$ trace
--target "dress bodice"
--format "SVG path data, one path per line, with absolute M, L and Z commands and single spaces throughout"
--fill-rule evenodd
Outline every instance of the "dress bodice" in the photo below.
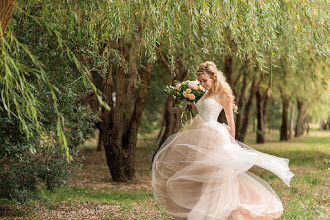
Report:
M 204 98 L 199 99 L 199 100 L 196 104 L 197 109 L 200 116 L 204 121 L 205 122 L 217 121 L 218 117 L 220 113 L 223 108 L 221 104 L 215 99 L 217 98 L 213 96 L 202 99 Z

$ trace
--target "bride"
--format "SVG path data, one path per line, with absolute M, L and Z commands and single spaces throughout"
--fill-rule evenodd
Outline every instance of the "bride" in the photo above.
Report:
M 270 219 L 279 218 L 283 212 L 283 206 L 275 191 L 262 179 L 248 171 L 254 165 L 267 169 L 275 174 L 289 186 L 291 179 L 294 175 L 288 167 L 289 160 L 260 152 L 235 140 L 235 127 L 233 115 L 233 110 L 237 112 L 237 107 L 234 103 L 234 97 L 232 91 L 223 74 L 218 70 L 213 62 L 207 61 L 199 66 L 196 72 L 198 79 L 207 92 L 197 103 L 190 103 L 198 114 L 189 122 L 185 124 L 184 128 L 179 132 L 169 137 L 164 143 L 155 156 L 152 167 L 152 184 L 154 196 L 157 203 L 165 212 L 177 219 L 200 220 L 245 219 Z M 223 108 L 229 125 L 216 121 Z

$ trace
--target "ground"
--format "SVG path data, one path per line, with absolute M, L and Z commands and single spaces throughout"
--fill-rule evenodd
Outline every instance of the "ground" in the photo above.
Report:
M 155 146 L 152 134 L 145 145 L 143 138 L 139 139 L 136 155 L 136 179 L 128 183 L 118 183 L 112 182 L 110 173 L 107 167 L 104 152 L 96 152 L 95 147 L 95 140 L 91 140 L 86 148 L 82 148 L 80 154 L 84 159 L 83 165 L 76 178 L 71 180 L 69 184 L 58 189 L 54 193 L 44 190 L 43 195 L 47 198 L 43 201 L 30 201 L 22 205 L 16 201 L 0 200 L 0 219 L 145 219 L 173 219 L 158 208 L 154 201 L 151 188 L 151 164 L 150 159 Z M 288 142 L 278 142 L 278 132 L 267 133 L 267 143 L 262 145 L 253 144 L 254 134 L 250 132 L 246 141 L 247 144 L 263 152 L 290 159 L 290 167 L 295 176 L 292 180 L 290 189 L 282 181 L 273 174 L 257 167 L 253 167 L 251 171 L 265 180 L 272 186 L 282 200 L 284 208 L 284 215 L 279 219 L 330 219 L 329 195 L 330 153 L 330 132 L 312 131 L 311 133 L 302 137 L 293 139 Z

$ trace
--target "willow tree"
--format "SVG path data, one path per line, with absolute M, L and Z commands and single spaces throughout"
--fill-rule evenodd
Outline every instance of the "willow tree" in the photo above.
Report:
M 308 74 L 304 69 L 290 75 L 279 73 L 274 80 L 274 87 L 278 89 L 272 90 L 278 94 L 282 103 L 282 114 L 280 132 L 280 140 L 289 140 L 295 132 L 295 137 L 301 136 L 306 130 L 306 126 L 308 123 L 307 116 L 310 115 L 310 118 L 314 119 L 326 118 L 328 113 L 326 106 L 329 104 L 328 97 L 330 75 L 328 74 L 329 70 L 322 62 L 318 62 L 317 67 L 306 60 L 305 64 L 310 63 L 304 67 L 308 70 Z
M 96 46 L 92 49 L 97 52 L 104 61 L 100 69 L 103 79 L 102 88 L 104 99 L 110 107 L 110 111 L 102 109 L 100 129 L 104 135 L 103 140 L 108 163 L 113 180 L 118 181 L 126 181 L 134 177 L 134 159 L 138 128 L 141 118 L 148 90 L 148 86 L 155 61 L 160 58 L 160 53 L 164 56 L 172 70 L 175 74 L 175 63 L 178 58 L 183 64 L 190 77 L 199 63 L 208 58 L 223 57 L 224 61 L 215 62 L 221 63 L 228 80 L 234 89 L 244 79 L 240 73 L 247 68 L 249 68 L 248 74 L 253 76 L 245 79 L 252 79 L 252 95 L 262 87 L 266 86 L 266 92 L 258 92 L 262 95 L 268 94 L 272 75 L 272 69 L 276 64 L 276 51 L 280 51 L 283 35 L 276 33 L 281 29 L 292 29 L 295 22 L 299 22 L 302 10 L 295 10 L 301 3 L 290 3 L 275 1 L 251 1 L 247 2 L 237 1 L 227 2 L 209 1 L 199 2 L 183 1 L 153 2 L 149 1 L 124 3 L 120 1 L 110 2 L 93 2 L 83 17 L 89 18 L 83 20 L 87 25 L 91 34 L 90 40 Z M 300 36 L 294 30 L 291 35 L 286 36 L 288 42 L 293 42 Z M 281 17 L 282 13 L 287 13 L 291 20 L 289 24 L 282 22 Z M 244 67 L 234 75 L 234 69 L 235 60 Z M 286 54 L 289 58 L 297 50 Z M 264 82 L 264 75 L 267 75 L 268 81 Z M 297 41 L 309 39 L 300 37 Z M 263 126 L 266 120 L 262 119 Z
M 317 33 L 323 33 L 326 29 L 324 21 L 317 21 L 319 15 L 326 20 L 326 14 L 319 11 L 328 4 L 326 1 L 309 4 L 294 2 L 272 1 L 251 1 L 245 2 L 241 1 L 221 2 L 204 1 L 203 3 L 191 3 L 181 6 L 181 13 L 185 15 L 180 17 L 179 22 L 188 25 L 188 29 L 184 29 L 186 33 L 182 39 L 188 38 L 187 44 L 196 46 L 193 64 L 195 69 L 198 64 L 206 59 L 213 59 L 223 71 L 236 96 L 240 114 L 236 116 L 237 138 L 243 141 L 247 130 L 253 97 L 257 99 L 256 103 L 258 114 L 257 142 L 264 142 L 267 108 L 273 82 L 274 74 L 278 73 L 277 69 L 282 68 L 279 61 L 282 56 L 292 66 L 297 65 L 297 56 L 304 56 L 299 49 L 304 47 L 305 42 L 312 42 L 323 45 L 322 50 L 326 48 L 326 39 L 324 35 L 321 39 L 315 39 L 310 35 L 304 33 L 304 26 L 307 22 L 310 27 L 322 23 L 320 30 L 310 29 Z M 292 74 L 294 67 L 287 69 L 285 74 Z M 180 39 L 176 39 L 179 43 L 175 48 L 182 48 Z M 310 18 L 305 21 L 307 13 Z M 320 54 L 316 50 L 312 54 Z
M 300 136 L 303 131 L 302 126 L 305 120 L 307 109 L 314 105 L 319 106 L 323 106 L 316 103 L 320 101 L 319 95 L 323 92 L 327 91 L 327 82 L 329 79 L 328 69 L 329 57 L 329 45 L 330 41 L 328 37 L 329 33 L 329 25 L 327 21 L 329 15 L 322 9 L 329 6 L 329 1 L 313 2 L 309 4 L 297 3 L 302 7 L 294 8 L 292 3 L 287 3 L 286 11 L 282 11 L 281 22 L 285 24 L 284 28 L 280 29 L 278 35 L 281 36 L 280 42 L 280 47 L 276 49 L 277 56 L 275 60 L 276 67 L 274 77 L 274 84 L 279 87 L 282 103 L 282 123 L 280 133 L 280 140 L 288 140 L 292 127 L 293 118 L 289 119 L 292 121 L 288 126 L 288 120 L 289 106 L 296 102 L 297 107 L 296 132 L 296 136 Z M 293 108 L 291 107 L 290 111 L 292 118 Z M 295 35 L 295 39 L 290 37 Z M 296 21 L 292 21 L 293 17 Z
M 237 134 L 238 140 L 243 140 L 247 130 L 250 110 L 251 110 L 253 97 L 257 95 L 257 106 L 263 106 L 259 109 L 261 138 L 263 137 L 267 108 L 267 103 L 269 99 L 270 81 L 264 82 L 271 77 L 264 77 L 271 65 L 270 61 L 274 55 L 272 52 L 273 48 L 277 46 L 279 41 L 276 35 L 276 29 L 279 24 L 279 12 L 281 9 L 279 2 L 268 1 L 260 2 L 250 2 L 234 1 L 232 2 L 208 2 L 204 4 L 200 4 L 196 3 L 192 8 L 191 25 L 193 29 L 196 26 L 194 33 L 198 35 L 199 42 L 196 43 L 202 50 L 207 52 L 209 56 L 202 55 L 201 58 L 209 57 L 217 59 L 215 63 L 220 63 L 219 67 L 222 69 L 238 100 L 240 114 L 236 118 Z M 264 91 L 261 90 L 265 87 Z
M 98 101 L 104 100 L 110 108 L 101 107 L 100 129 L 104 135 L 103 140 L 108 163 L 113 180 L 118 181 L 126 181 L 134 178 L 134 160 L 138 129 L 141 119 L 148 91 L 148 87 L 155 63 L 163 54 L 171 69 L 175 69 L 175 60 L 180 60 L 190 76 L 199 64 L 206 59 L 220 57 L 224 60 L 214 61 L 221 64 L 229 82 L 235 91 L 247 91 L 239 84 L 244 81 L 243 73 L 247 68 L 245 84 L 251 80 L 250 86 L 252 95 L 263 82 L 263 75 L 272 76 L 272 68 L 276 63 L 276 51 L 280 51 L 283 41 L 279 40 L 282 35 L 277 35 L 278 28 L 294 30 L 291 35 L 286 35 L 288 42 L 298 41 L 297 45 L 307 42 L 310 38 L 304 35 L 296 35 L 293 27 L 297 22 L 300 26 L 302 10 L 293 10 L 300 7 L 304 3 L 271 1 L 223 1 L 213 1 L 193 2 L 185 0 L 181 1 L 136 1 L 132 2 L 112 1 L 80 1 L 76 2 L 68 1 L 58 5 L 60 9 L 52 19 L 52 25 L 48 26 L 49 30 L 57 36 L 60 30 L 69 29 L 67 41 L 61 42 L 68 47 L 68 55 L 78 64 L 78 56 L 87 68 L 77 65 L 78 70 L 85 70 L 89 77 L 83 77 L 85 81 L 91 79 L 93 71 L 99 73 L 102 77 L 101 94 L 91 85 Z M 43 12 L 51 17 L 57 7 L 42 7 Z M 280 22 L 281 11 L 288 12 L 289 23 Z M 290 58 L 299 47 L 295 46 L 285 55 Z M 75 50 L 80 56 L 70 53 L 71 49 Z M 242 68 L 235 69 L 237 62 Z M 313 20 L 318 16 L 312 13 Z M 321 6 L 328 3 L 318 2 Z M 311 9 L 308 3 L 305 9 Z M 74 44 L 78 40 L 82 45 Z M 247 121 L 243 121 L 243 126 L 247 125 Z
M 1 50 L 0 59 L 0 73 L 1 103 L 0 110 L 8 112 L 8 117 L 17 118 L 20 122 L 20 130 L 28 139 L 34 136 L 42 137 L 45 128 L 41 121 L 42 115 L 40 111 L 41 104 L 36 95 L 38 89 L 41 85 L 45 85 L 50 94 L 50 99 L 53 104 L 53 109 L 57 116 L 55 120 L 56 125 L 55 132 L 57 139 L 61 144 L 67 155 L 68 159 L 70 159 L 68 144 L 64 129 L 65 127 L 65 118 L 59 110 L 59 102 L 57 94 L 58 90 L 52 85 L 45 68 L 38 58 L 39 54 L 34 54 L 30 48 L 19 40 L 15 35 L 15 31 L 7 28 L 6 32 L 1 32 L 2 37 L 0 43 Z M 9 23 L 14 9 L 19 12 L 16 19 L 22 22 L 29 20 L 33 20 L 34 24 L 44 31 L 47 31 L 52 38 L 51 40 L 56 43 L 61 50 L 61 55 L 63 59 L 70 60 L 73 68 L 78 72 L 82 74 L 79 78 L 84 80 L 86 86 L 86 72 L 73 51 L 77 44 L 77 34 L 74 40 L 71 33 L 69 37 L 64 37 L 65 33 L 60 30 L 65 27 L 69 29 L 76 26 L 70 23 L 75 17 L 68 4 L 63 4 L 59 2 L 49 5 L 49 1 L 26 1 L 22 0 L 19 5 L 15 5 L 16 1 L 1 1 L 1 26 L 3 30 Z M 35 152 L 37 146 L 30 145 L 31 152 Z M 91 87 L 96 89 L 92 83 Z M 70 31 L 65 32 L 70 34 Z
M 191 3 L 181 7 L 181 13 L 187 15 L 179 20 L 188 26 L 184 39 L 188 38 L 187 44 L 197 48 L 194 51 L 194 58 L 191 69 L 195 69 L 198 64 L 208 59 L 214 60 L 223 71 L 236 96 L 239 97 L 240 109 L 244 109 L 237 118 L 238 135 L 240 140 L 244 139 L 248 124 L 249 114 L 252 104 L 252 100 L 258 86 L 262 82 L 262 77 L 259 77 L 260 70 L 265 69 L 267 63 L 264 56 L 266 52 L 271 50 L 272 38 L 262 36 L 263 32 L 272 34 L 275 30 L 269 31 L 269 27 L 273 25 L 273 21 L 265 18 L 269 10 L 272 11 L 271 15 L 275 17 L 278 10 L 278 5 L 267 2 L 262 4 L 256 3 L 248 3 L 239 1 L 227 2 L 217 2 L 207 1 L 202 3 Z M 251 87 L 251 96 L 246 92 Z M 183 48 L 180 44 L 176 48 Z M 248 101 L 244 102 L 246 98 L 248 95 Z M 239 85 L 243 82 L 243 86 Z
M 135 173 L 134 171 L 135 153 L 138 130 L 146 100 L 149 84 L 154 66 L 157 58 L 161 40 L 165 32 L 165 26 L 164 19 L 170 15 L 166 15 L 166 4 L 156 5 L 149 3 L 130 2 L 126 3 L 121 1 L 105 2 L 98 2 L 90 1 L 89 9 L 81 15 L 81 23 L 86 21 L 90 26 L 91 33 L 90 42 L 96 46 L 91 49 L 98 53 L 102 62 L 99 66 L 99 71 L 102 77 L 102 84 L 101 89 L 104 101 L 109 105 L 110 111 L 103 107 L 101 109 L 99 128 L 103 136 L 101 136 L 108 164 L 113 181 L 127 181 L 134 178 Z M 88 53 L 85 57 L 90 58 Z
M 240 59 L 241 65 L 245 65 L 243 61 L 248 62 L 253 69 L 250 73 L 255 74 L 255 78 L 251 83 L 253 86 L 250 91 L 250 98 L 255 91 L 258 123 L 256 138 L 258 143 L 264 143 L 265 127 L 267 112 L 268 101 L 271 93 L 271 88 L 275 81 L 281 83 L 280 76 L 296 75 L 297 71 L 305 73 L 307 78 L 315 76 L 313 67 L 308 68 L 308 61 L 303 66 L 300 57 L 314 57 L 313 63 L 324 62 L 329 51 L 329 47 L 327 33 L 329 29 L 328 25 L 325 21 L 328 16 L 322 8 L 330 4 L 326 1 L 320 2 L 312 2 L 308 4 L 296 2 L 270 1 L 264 1 L 262 2 L 254 2 L 242 3 L 241 11 L 232 9 L 235 13 L 232 19 L 245 27 L 245 29 L 239 33 L 244 33 L 244 39 L 249 45 L 249 40 L 259 43 L 255 48 L 236 54 Z M 240 82 L 242 83 L 232 84 L 232 87 L 238 87 L 235 94 L 238 98 L 238 104 L 242 103 L 241 97 L 246 89 L 246 80 L 240 78 L 244 72 L 238 71 L 238 75 L 233 77 L 237 79 L 230 79 L 230 74 L 227 74 L 228 82 Z M 244 128 L 248 123 L 241 123 L 242 119 L 238 115 L 236 122 L 239 138 L 244 138 L 245 133 Z M 281 59 L 290 65 L 282 65 Z M 248 100 L 246 108 L 251 104 Z M 249 59 L 250 55 L 255 58 Z M 236 39 L 234 44 L 238 44 Z M 258 83 L 254 83 L 257 78 Z M 236 92 L 241 90 L 241 94 Z M 231 45 L 230 40 L 228 45 Z M 246 43 L 243 40 L 242 44 Z M 299 77 L 303 74 L 298 74 Z M 247 20 L 240 20 L 243 18 Z M 251 32 L 256 34 L 249 34 Z M 265 39 L 259 39 L 260 37 Z
M 62 14 L 66 7 L 62 4 L 49 6 L 39 1 L 31 1 L 27 4 L 22 1 L 16 7 L 7 29 L 0 42 L 1 49 L 0 58 L 0 89 L 1 93 L 0 110 L 0 129 L 2 134 L 0 138 L 0 173 L 1 197 L 14 198 L 23 201 L 29 198 L 36 198 L 41 184 L 50 189 L 65 183 L 73 168 L 77 168 L 76 159 L 77 159 L 76 146 L 85 141 L 86 136 L 93 128 L 93 117 L 81 104 L 79 97 L 86 89 L 83 85 L 79 71 L 78 65 L 75 65 L 75 57 L 71 49 L 77 42 L 71 42 L 69 47 L 65 33 L 70 33 L 70 39 L 73 39 L 72 30 L 62 31 L 69 25 L 67 17 Z M 50 19 L 56 17 L 56 24 Z M 67 22 L 63 27 L 61 21 Z

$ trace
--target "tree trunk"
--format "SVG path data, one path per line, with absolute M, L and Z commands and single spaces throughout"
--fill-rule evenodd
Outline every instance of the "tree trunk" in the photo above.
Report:
M 328 119 L 322 120 L 320 124 L 320 128 L 323 130 L 328 130 L 329 129 L 330 131 L 330 116 Z
M 99 129 L 98 143 L 96 151 L 100 152 L 101 150 L 102 152 L 103 144 L 103 136 L 102 138 L 103 134 L 103 130 L 101 129 Z
M 10 19 L 11 18 L 17 1 L 15 0 L 0 0 L 0 25 L 2 34 L 0 33 L 0 41 L 2 37 L 2 35 L 4 33 L 9 23 Z
M 290 140 L 293 136 L 294 122 L 294 106 L 292 103 L 290 106 L 290 123 L 289 134 L 289 138 Z
M 242 123 L 240 127 L 240 128 L 237 129 L 237 132 L 236 139 L 242 142 L 244 142 L 245 136 L 246 135 L 249 122 L 250 113 L 252 106 L 253 102 L 253 98 L 255 94 L 256 90 L 256 79 L 254 78 L 251 84 L 250 92 L 247 103 L 246 104 L 244 108 L 242 119 Z
M 256 99 L 257 115 L 257 119 L 258 123 L 257 123 L 256 142 L 259 143 L 265 143 L 265 137 L 266 119 L 268 107 L 268 103 L 270 95 L 270 85 L 266 90 L 264 94 L 262 94 L 261 88 L 258 89 L 256 93 Z
M 263 123 L 263 119 L 262 102 L 262 95 L 260 89 L 256 92 L 256 99 L 257 117 L 257 124 L 256 141 L 258 143 L 264 143 L 265 141 L 264 137 L 265 133 L 265 128 Z
M 224 70 L 224 74 L 226 77 L 227 82 L 228 82 L 231 87 L 233 91 L 234 95 L 236 95 L 234 91 L 235 87 L 233 80 L 233 59 L 232 55 L 227 55 L 226 57 L 225 55 Z
M 118 67 L 117 69 L 116 94 L 116 99 L 115 104 L 110 113 L 109 117 L 112 126 L 103 133 L 105 133 L 103 141 L 104 146 L 108 165 L 111 174 L 114 181 L 122 181 L 124 182 L 134 178 L 134 165 L 132 165 L 132 159 L 129 154 L 124 148 L 122 141 L 122 139 L 124 132 L 124 123 L 123 125 L 124 117 L 123 113 L 124 111 L 125 79 L 125 73 L 122 68 Z M 104 128 L 108 128 L 106 125 Z M 106 96 L 110 99 L 108 95 Z
M 289 140 L 288 131 L 289 126 L 288 125 L 289 120 L 288 119 L 288 113 L 289 103 L 289 99 L 283 95 L 282 98 L 282 123 L 280 129 L 280 140 L 285 140 L 285 141 Z
M 234 61 L 235 60 L 233 54 L 230 53 L 224 56 L 224 70 L 223 72 L 225 76 L 227 81 L 231 88 L 235 97 L 237 96 L 236 86 L 239 81 L 240 81 L 241 77 L 241 75 L 244 75 L 243 84 L 240 96 L 243 102 L 246 88 L 247 64 L 248 63 L 244 63 L 239 70 L 237 78 L 236 78 L 234 82 L 234 67 L 233 69 Z M 221 111 L 221 112 L 218 118 L 218 122 L 228 124 L 224 111 Z M 236 44 L 227 35 L 227 38 L 230 43 L 230 47 L 232 51 L 236 51 Z M 237 123 L 239 124 L 241 119 L 241 115 L 237 115 L 236 118 L 236 122 L 235 127 L 236 127 L 235 131 L 240 131 L 237 127 Z M 238 103 L 238 107 L 241 107 L 243 103 Z M 237 138 L 237 133 L 236 136 Z
M 161 146 L 169 136 L 177 132 L 180 128 L 181 123 L 180 122 L 181 110 L 175 107 L 175 101 L 172 96 L 173 95 L 169 95 L 164 110 L 165 112 L 163 116 L 163 123 L 165 127 L 165 130 L 160 139 L 159 148 L 161 147 Z M 174 81 L 178 81 L 180 82 L 184 80 L 188 73 L 184 67 L 183 63 L 178 59 L 177 59 L 175 64 L 175 68 L 176 72 L 175 76 L 171 76 L 171 85 L 173 85 Z M 162 57 L 163 64 L 166 66 L 171 73 L 172 75 L 172 70 L 171 70 L 169 65 L 164 57 Z
M 180 117 L 181 113 L 180 109 L 176 108 L 175 107 L 175 101 L 171 95 L 169 95 L 167 101 L 165 105 L 165 109 L 164 122 L 165 130 L 160 140 L 159 147 L 164 143 L 169 136 L 177 132 L 180 128 Z
M 109 110 L 102 106 L 101 108 L 100 121 L 96 124 L 100 131 L 98 147 L 99 151 L 103 145 L 110 173 L 113 181 L 124 182 L 131 180 L 135 177 L 135 151 L 136 147 L 138 130 L 141 120 L 146 101 L 150 79 L 155 63 L 146 63 L 139 75 L 138 61 L 137 57 L 139 53 L 137 49 L 141 43 L 141 33 L 138 29 L 136 39 L 129 45 L 124 45 L 123 41 L 115 42 L 108 42 L 110 46 L 118 49 L 123 57 L 127 58 L 128 62 L 128 70 L 126 73 L 123 66 L 119 65 L 114 66 L 109 60 L 109 65 L 104 66 L 101 70 L 102 74 L 102 83 L 101 90 L 103 95 L 103 99 L 111 109 Z M 101 56 L 103 50 L 109 45 L 105 45 L 100 50 Z
M 151 78 L 151 74 L 154 67 L 154 63 L 148 63 L 145 67 L 141 75 L 141 81 L 135 102 L 134 108 L 130 117 L 127 123 L 123 123 L 127 116 L 127 112 L 125 109 L 126 102 L 125 101 L 127 90 L 127 82 L 125 79 L 125 75 L 124 70 L 119 67 L 117 68 L 116 83 L 116 100 L 110 112 L 103 111 L 104 114 L 101 128 L 103 129 L 103 143 L 108 164 L 113 181 L 125 182 L 131 180 L 135 177 L 135 171 L 134 167 L 135 161 L 135 153 L 138 129 L 141 121 L 142 115 L 146 100 L 148 90 L 148 86 Z M 112 73 L 110 72 L 107 78 L 111 79 L 104 85 L 108 88 L 112 88 Z M 111 93 L 108 93 L 113 89 L 109 89 L 107 94 L 108 100 L 112 99 Z
M 243 105 L 245 97 L 245 95 L 247 88 L 248 83 L 247 82 L 247 71 L 246 71 L 242 74 L 244 74 L 243 79 L 242 86 L 240 90 L 240 93 L 238 99 L 238 101 L 237 106 L 242 109 L 237 110 L 239 111 L 239 114 L 236 115 L 236 125 L 235 125 L 237 133 L 236 136 L 238 137 L 239 135 L 241 139 L 241 134 L 239 134 L 242 128 L 241 129 L 242 125 L 243 113 L 244 113 L 243 109 Z
M 306 110 L 303 102 L 298 98 L 297 101 L 297 106 L 298 114 L 296 123 L 295 132 L 295 137 L 298 137 L 302 135 L 304 131 L 304 126 L 306 114 Z
M 124 127 L 127 127 L 131 118 L 133 112 L 135 95 L 136 91 L 136 83 L 138 75 L 138 65 L 137 60 L 139 52 L 138 53 L 139 45 L 141 42 L 142 33 L 141 28 L 137 31 L 137 36 L 134 42 L 133 42 L 129 52 L 129 63 L 128 74 L 125 74 L 130 77 L 126 77 L 127 79 L 126 83 L 125 106 L 126 116 L 124 119 Z
M 233 66 L 235 59 L 236 52 L 237 50 L 237 46 L 235 42 L 231 37 L 231 32 L 229 28 L 227 28 L 227 30 L 223 33 L 225 33 L 224 38 L 226 39 L 228 47 L 228 51 L 225 53 L 224 58 L 224 68 L 223 72 L 225 76 L 227 81 L 231 87 L 232 90 L 234 95 L 236 96 L 235 83 L 237 83 L 237 81 L 234 81 L 233 78 L 234 71 L 233 70 Z M 238 74 L 238 79 L 240 76 L 240 74 Z

